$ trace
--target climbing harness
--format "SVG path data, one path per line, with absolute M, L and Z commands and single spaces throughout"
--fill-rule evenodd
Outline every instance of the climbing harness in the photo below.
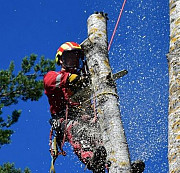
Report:
M 50 145 L 49 143 L 50 147 L 50 152 L 52 160 L 51 161 L 50 173 L 52 172 L 55 173 L 55 171 L 54 164 L 58 156 L 61 155 L 66 156 L 66 152 L 61 149 L 61 152 L 58 152 L 58 148 L 56 135 L 53 139 L 52 141 L 53 131 L 53 130 L 51 127 L 50 134 Z
M 49 142 L 50 148 L 51 158 L 52 158 L 51 162 L 50 173 L 52 172 L 55 173 L 55 170 L 54 165 L 56 160 L 59 155 L 61 155 L 66 156 L 66 152 L 63 149 L 64 144 L 65 142 L 67 130 L 67 126 L 68 110 L 68 104 L 66 104 L 66 112 L 65 127 L 64 132 L 63 139 L 61 143 L 61 146 L 59 147 L 61 151 L 62 152 L 58 152 L 57 138 L 55 135 L 52 141 L 53 132 L 53 128 L 51 128 L 50 133 L 49 139 L 50 143 Z
M 121 18 L 122 13 L 127 0 L 124 0 L 123 4 L 118 17 L 114 30 L 109 44 L 108 47 L 108 51 L 109 51 L 114 38 L 118 25 Z

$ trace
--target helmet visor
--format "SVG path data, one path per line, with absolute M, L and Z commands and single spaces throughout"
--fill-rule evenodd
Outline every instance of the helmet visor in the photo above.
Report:
M 72 50 L 70 51 L 64 51 L 62 56 L 63 64 L 66 66 L 64 67 L 73 68 L 79 68 L 79 60 L 82 59 L 83 55 L 82 51 L 80 50 Z

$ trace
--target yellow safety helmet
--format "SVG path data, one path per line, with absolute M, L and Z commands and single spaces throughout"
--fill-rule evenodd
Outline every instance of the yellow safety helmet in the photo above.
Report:
M 60 66 L 60 61 L 59 63 L 60 58 L 62 58 L 64 52 L 68 52 L 77 50 L 77 51 L 81 53 L 81 57 L 78 58 L 82 58 L 83 52 L 82 54 L 82 49 L 80 45 L 74 42 L 66 42 L 60 46 L 57 51 L 55 59 L 58 66 L 59 64 Z

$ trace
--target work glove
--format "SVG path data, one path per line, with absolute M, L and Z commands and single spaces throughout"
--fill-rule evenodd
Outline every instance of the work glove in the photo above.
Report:
M 71 85 L 75 84 L 80 80 L 80 76 L 76 74 L 70 74 L 70 75 L 68 79 L 69 84 Z
M 89 77 L 84 75 L 70 74 L 69 78 L 68 79 L 69 84 L 73 86 L 73 85 L 78 86 L 84 85 L 85 86 L 89 81 Z
M 89 78 L 87 76 L 74 74 L 70 74 L 69 79 L 68 77 L 68 82 L 71 89 L 76 92 L 80 89 L 82 89 L 82 88 L 87 86 L 89 82 Z

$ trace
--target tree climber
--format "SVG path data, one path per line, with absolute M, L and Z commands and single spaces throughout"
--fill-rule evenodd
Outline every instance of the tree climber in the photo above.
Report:
M 44 77 L 44 82 L 45 94 L 47 95 L 50 106 L 51 117 L 50 122 L 52 128 L 55 132 L 57 144 L 61 150 L 65 141 L 67 141 L 71 144 L 73 148 L 75 153 L 79 158 L 86 166 L 86 167 L 94 172 L 105 172 L 105 166 L 107 154 L 105 149 L 103 145 L 98 125 L 91 116 L 86 113 L 86 111 L 82 112 L 81 106 L 79 102 L 73 102 L 70 97 L 81 88 L 84 83 L 87 83 L 87 78 L 81 75 L 83 70 L 84 56 L 83 51 L 80 45 L 76 43 L 72 42 L 67 42 L 62 44 L 57 51 L 56 58 L 56 63 L 61 66 L 61 71 L 57 72 L 53 71 L 49 71 Z

